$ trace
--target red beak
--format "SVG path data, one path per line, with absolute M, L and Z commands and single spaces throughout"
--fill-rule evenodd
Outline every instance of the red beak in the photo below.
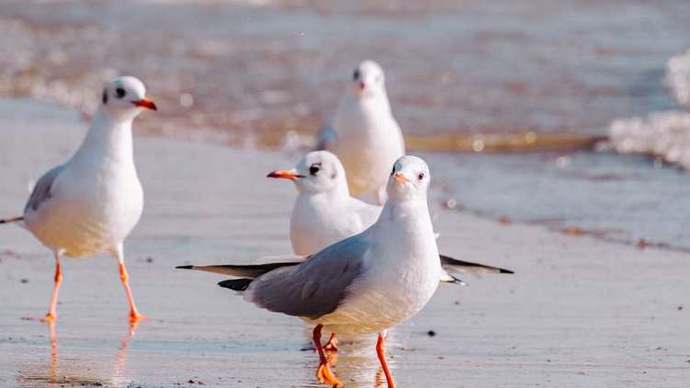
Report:
M 366 87 L 366 85 L 363 81 L 359 81 L 357 85 L 357 90 L 356 90 L 358 95 L 362 95 Z
M 155 111 L 157 111 L 157 107 L 155 103 L 151 100 L 147 98 L 143 98 L 143 99 L 135 101 L 132 102 L 135 106 L 144 108 L 149 109 Z
M 277 170 L 268 174 L 267 177 L 272 178 L 277 178 L 284 179 L 293 180 L 293 181 L 300 178 L 304 178 L 304 175 L 297 174 L 295 171 L 289 170 Z

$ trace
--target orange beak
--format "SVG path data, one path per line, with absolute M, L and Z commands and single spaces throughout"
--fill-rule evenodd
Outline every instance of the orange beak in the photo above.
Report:
M 139 100 L 131 102 L 136 106 L 148 109 L 155 111 L 157 111 L 157 107 L 155 103 L 151 100 L 147 98 L 144 98 Z
M 267 177 L 271 178 L 275 178 L 293 180 L 293 181 L 300 178 L 304 178 L 306 176 L 298 174 L 295 171 L 291 170 L 275 170 L 267 175 Z
M 398 171 L 393 176 L 394 180 L 399 184 L 403 184 L 410 181 L 404 176 L 404 175 L 402 172 Z

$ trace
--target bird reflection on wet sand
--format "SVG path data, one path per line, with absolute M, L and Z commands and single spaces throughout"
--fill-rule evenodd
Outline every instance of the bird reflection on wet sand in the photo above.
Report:
M 75 365 L 73 370 L 69 363 L 60 365 L 60 357 L 56 322 L 47 322 L 49 333 L 50 352 L 47 373 L 41 371 L 42 367 L 38 365 L 27 366 L 24 371 L 18 371 L 17 385 L 24 387 L 42 386 L 45 384 L 52 385 L 104 386 L 102 385 L 117 386 L 125 385 L 129 382 L 125 379 L 129 345 L 135 334 L 138 322 L 131 323 L 128 328 L 127 333 L 120 341 L 113 364 L 112 375 L 108 378 L 91 375 L 85 375 L 84 371 L 91 370 L 81 365 Z M 73 361 L 68 358 L 62 359 Z
M 386 379 L 377 357 L 375 349 L 376 341 L 376 335 L 339 337 L 336 351 L 324 348 L 326 357 L 333 372 L 342 385 L 346 387 L 369 388 L 381 388 L 386 387 Z M 308 386 L 317 385 L 318 381 L 316 375 L 319 365 L 319 357 L 312 343 L 311 345 L 302 349 L 305 353 L 305 371 L 309 373 L 306 376 Z M 395 357 L 402 346 L 393 331 L 389 331 L 387 338 L 387 353 L 389 366 L 395 369 Z M 311 339 L 311 330 L 305 330 L 305 338 Z M 329 338 L 324 331 L 324 344 Z

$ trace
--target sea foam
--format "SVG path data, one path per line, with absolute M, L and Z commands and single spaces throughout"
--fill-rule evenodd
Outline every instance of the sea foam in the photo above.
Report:
M 644 117 L 639 117 L 620 119 L 615 120 L 610 124 L 609 133 L 610 144 L 617 152 L 627 154 L 632 153 L 652 155 L 670 163 L 678 165 L 686 169 L 690 169 L 690 113 L 678 110 L 654 112 Z M 665 82 L 678 103 L 686 106 L 690 105 L 690 50 L 684 53 L 671 58 L 667 63 Z

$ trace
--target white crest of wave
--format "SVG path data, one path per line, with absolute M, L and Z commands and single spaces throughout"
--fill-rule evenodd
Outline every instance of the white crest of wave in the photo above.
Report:
M 676 164 L 690 171 L 690 113 L 681 111 L 666 111 L 662 112 L 654 112 L 645 117 L 626 118 L 614 120 L 609 127 L 609 136 L 610 144 L 617 152 L 625 154 L 633 153 L 650 155 L 658 157 L 669 163 Z M 684 53 L 670 58 L 667 64 L 667 69 L 665 81 L 671 92 L 680 105 L 690 105 L 690 50 Z
M 668 60 L 665 82 L 670 89 L 673 95 L 680 105 L 690 105 L 690 48 L 684 53 L 673 57 Z
M 611 144 L 618 153 L 634 153 L 654 155 L 660 157 L 667 162 L 679 165 L 690 170 L 690 113 L 678 111 L 655 112 L 644 118 L 631 118 L 615 120 L 611 125 L 609 133 Z

